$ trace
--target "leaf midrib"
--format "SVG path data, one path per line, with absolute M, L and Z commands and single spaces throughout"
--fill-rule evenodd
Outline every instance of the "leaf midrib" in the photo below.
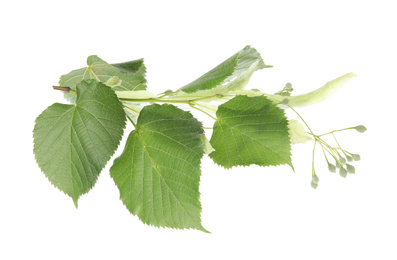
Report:
M 144 150 L 147 153 L 150 160 L 152 164 L 152 170 L 157 173 L 161 180 L 163 180 L 166 185 L 167 186 L 170 193 L 174 196 L 177 201 L 181 206 L 185 212 L 191 219 L 195 219 L 189 212 L 185 207 L 183 202 L 180 199 L 174 192 L 169 185 L 167 181 L 164 177 L 160 172 L 159 168 L 159 166 L 162 167 L 162 166 L 157 164 L 154 159 L 150 154 L 150 153 L 146 147 L 148 147 L 145 142 L 139 131 L 137 131 L 138 136 L 141 141 L 143 145 Z M 163 195 L 160 191 L 160 193 L 163 198 Z M 194 207 L 196 207 L 196 205 L 192 204 Z M 148 130 L 146 129 L 145 129 L 146 131 Z
M 239 130 L 236 128 L 228 124 L 223 121 L 222 121 L 224 125 L 226 125 L 232 129 L 238 132 L 242 135 L 249 138 L 250 139 L 254 141 L 259 144 L 259 146 L 268 150 L 276 154 L 282 158 L 287 162 L 288 162 L 285 157 L 281 155 L 276 151 L 275 151 L 261 143 L 260 140 L 254 139 L 256 138 L 251 137 L 244 132 Z M 256 152 L 258 153 L 257 150 Z

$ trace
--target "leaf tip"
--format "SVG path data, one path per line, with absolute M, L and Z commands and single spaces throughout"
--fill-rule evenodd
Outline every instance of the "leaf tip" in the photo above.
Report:
M 78 198 L 72 198 L 73 200 L 74 206 L 75 204 L 76 209 L 78 209 L 78 199 L 80 198 L 76 197 Z
M 289 162 L 288 164 L 291 168 L 294 173 L 295 173 L 295 170 L 293 165 L 292 162 Z
M 201 226 L 196 229 L 198 230 L 208 234 L 213 234 L 211 232 L 206 229 L 201 225 L 199 225 Z

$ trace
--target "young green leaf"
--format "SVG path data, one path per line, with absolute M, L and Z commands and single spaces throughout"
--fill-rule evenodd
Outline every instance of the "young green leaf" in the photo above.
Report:
M 131 213 L 138 216 L 144 223 L 158 227 L 167 227 L 179 229 L 190 228 L 206 231 L 202 226 L 200 218 L 201 208 L 199 189 L 199 184 L 201 172 L 200 167 L 200 161 L 204 152 L 202 144 L 203 126 L 190 113 L 168 104 L 161 105 L 153 104 L 143 108 L 139 115 L 135 130 L 130 133 L 123 153 L 116 159 L 110 170 L 110 174 L 120 191 L 120 198 Z
M 211 145 L 209 141 L 205 135 L 204 133 L 201 137 L 201 139 L 204 151 L 205 154 L 209 154 L 214 151 L 215 151 L 213 147 Z
M 271 66 L 265 65 L 259 53 L 253 48 L 247 45 L 246 47 L 219 65 L 197 79 L 181 88 L 179 89 L 183 92 L 188 94 L 203 95 L 210 95 L 217 94 L 244 88 L 248 82 L 254 71 Z M 181 95 L 185 95 L 182 92 Z
M 238 96 L 219 106 L 216 114 L 218 118 L 214 125 L 213 132 L 210 142 L 215 151 L 210 154 L 210 157 L 218 164 L 226 168 L 230 168 L 237 165 L 245 166 L 256 164 L 261 166 L 265 166 L 287 164 L 292 167 L 288 123 L 283 110 L 277 107 L 277 105 L 263 96 L 253 97 L 241 96 Z
M 88 192 L 94 185 L 101 171 L 118 146 L 122 136 L 126 118 L 122 106 L 114 92 L 107 86 L 95 80 L 85 80 L 76 85 L 77 94 L 76 105 L 70 105 L 55 103 L 42 112 L 37 118 L 33 133 L 34 139 L 34 152 L 38 165 L 52 184 L 71 197 L 77 208 L 77 201 L 81 195 Z
M 291 144 L 304 143 L 308 142 L 309 141 L 313 139 L 307 134 L 307 133 L 303 126 L 296 120 L 289 120 L 288 123 L 289 133 Z
M 109 86 L 114 90 L 122 91 L 143 90 L 147 89 L 145 77 L 146 69 L 142 59 L 122 63 L 114 64 L 109 64 L 98 57 L 94 55 L 88 57 L 87 62 L 88 67 L 74 70 L 67 74 L 61 76 L 59 83 L 59 85 L 69 87 L 74 91 L 76 86 L 81 80 L 88 79 L 95 79 Z

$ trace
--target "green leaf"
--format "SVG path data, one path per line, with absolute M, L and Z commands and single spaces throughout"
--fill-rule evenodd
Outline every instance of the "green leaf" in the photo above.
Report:
M 126 91 L 143 90 L 147 89 L 145 76 L 146 68 L 142 59 L 126 62 L 125 63 L 109 64 L 98 57 L 98 56 L 93 55 L 88 57 L 87 62 L 88 67 L 74 70 L 67 74 L 61 76 L 59 83 L 60 86 L 65 86 L 69 87 L 73 90 L 75 90 L 76 86 L 81 80 L 88 79 L 96 79 L 96 80 L 106 84 L 114 90 L 121 91 Z M 69 99 L 72 96 L 68 95 Z
M 143 108 L 138 118 L 136 129 L 130 133 L 123 153 L 116 159 L 110 170 L 110 174 L 120 191 L 120 198 L 131 213 L 138 216 L 144 223 L 158 227 L 167 227 L 179 229 L 190 228 L 206 231 L 202 226 L 200 218 L 201 210 L 199 184 L 201 172 L 200 167 L 200 160 L 204 153 L 201 138 L 203 134 L 202 125 L 190 113 L 168 104 L 161 105 L 153 104 Z
M 207 94 L 209 95 L 213 93 L 217 94 L 244 88 L 254 71 L 271 66 L 265 65 L 259 53 L 253 48 L 247 45 L 246 47 L 219 65 L 197 79 L 181 88 L 179 89 L 184 92 L 190 94 L 198 92 L 203 95 Z
M 122 106 L 114 92 L 107 86 L 95 80 L 85 80 L 76 85 L 77 94 L 76 105 L 70 105 L 55 103 L 42 112 L 37 118 L 33 133 L 34 139 L 34 152 L 38 165 L 52 184 L 71 197 L 77 208 L 77 201 L 81 195 L 88 192 L 94 185 L 101 171 L 118 146 L 122 136 L 126 118 Z
M 230 168 L 234 166 L 247 166 L 253 164 L 264 166 L 287 164 L 292 167 L 291 158 L 291 151 L 288 129 L 288 123 L 283 110 L 277 107 L 274 103 L 263 96 L 254 97 L 240 96 L 236 97 L 218 107 L 217 114 L 217 120 L 214 125 L 213 132 L 210 142 L 215 151 L 210 154 L 210 157 L 218 164 L 226 168 Z

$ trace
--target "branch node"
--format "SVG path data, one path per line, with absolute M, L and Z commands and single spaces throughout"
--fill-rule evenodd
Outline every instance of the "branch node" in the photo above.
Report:
M 70 87 L 58 86 L 53 86 L 54 91 L 55 90 L 58 90 L 63 91 L 63 92 L 72 94 L 76 95 L 76 91 L 72 90 Z

